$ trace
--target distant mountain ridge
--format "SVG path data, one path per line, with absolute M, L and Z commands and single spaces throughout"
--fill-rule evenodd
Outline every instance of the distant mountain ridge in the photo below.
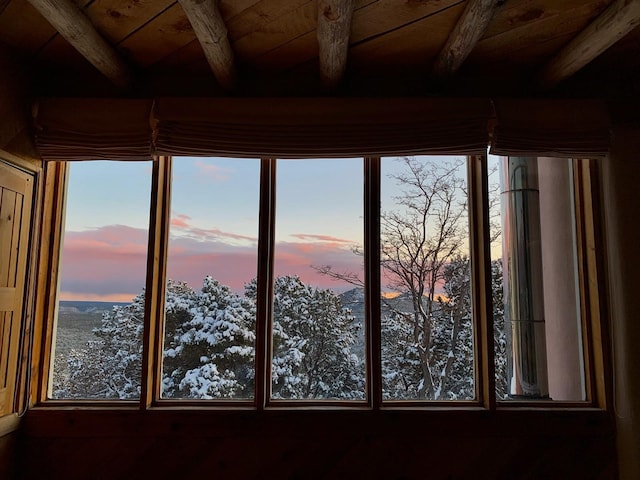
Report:
M 69 301 L 61 300 L 59 303 L 59 311 L 70 313 L 97 313 L 108 312 L 112 310 L 114 306 L 122 306 L 129 305 L 131 302 L 114 302 L 92 301 Z M 365 312 L 365 300 L 364 289 L 361 287 L 355 287 L 338 295 L 341 301 L 343 307 L 350 309 L 353 316 L 359 319 L 363 319 Z M 390 305 L 401 311 L 411 311 L 412 304 L 410 295 L 407 294 L 392 298 L 382 298 L 382 307 L 383 311 L 388 310 Z
M 59 303 L 59 312 L 63 312 L 71 313 L 69 312 L 84 313 L 98 313 L 111 311 L 114 306 L 121 306 L 128 305 L 130 302 L 112 302 L 90 301 L 67 301 L 61 300 Z

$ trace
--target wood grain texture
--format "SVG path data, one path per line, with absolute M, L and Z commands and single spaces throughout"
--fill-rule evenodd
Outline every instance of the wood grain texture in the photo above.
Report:
M 339 84 L 346 69 L 352 18 L 354 9 L 354 0 L 318 0 L 317 38 L 319 47 L 319 55 L 320 73 L 323 84 L 329 89 L 333 89 Z
M 438 2 L 428 2 L 405 5 L 397 0 L 381 0 L 375 3 L 368 0 L 356 0 L 350 35 L 351 50 L 370 51 L 375 55 L 376 47 L 386 42 L 386 35 L 389 35 L 390 43 L 394 43 L 405 32 L 414 30 L 413 24 L 426 25 L 437 25 L 438 19 L 442 18 L 448 29 L 450 20 L 449 11 L 452 8 L 456 9 L 456 15 L 460 14 L 461 0 L 446 0 Z M 263 53 L 252 51 L 248 42 L 249 38 L 243 39 L 234 45 L 238 54 L 254 68 L 272 73 L 299 67 L 318 58 L 318 44 L 314 29 L 303 34 L 299 29 L 294 40 L 266 49 Z M 441 37 L 430 37 L 429 42 L 425 42 L 423 38 L 413 38 L 410 44 L 400 45 L 401 50 L 411 50 L 415 48 L 430 49 L 427 51 L 434 51 L 442 45 L 444 39 L 431 49 L 432 42 L 437 42 Z M 370 50 L 362 46 L 371 41 L 374 48 Z M 314 12 L 305 10 L 305 15 L 311 16 Z M 420 62 L 425 64 L 424 57 Z
M 548 22 L 560 21 L 563 17 L 575 15 L 580 11 L 589 10 L 594 18 L 605 9 L 613 0 L 566 0 L 551 2 L 544 0 L 522 0 L 518 1 L 506 1 L 502 7 L 497 11 L 495 16 L 488 28 L 483 39 L 487 39 L 500 34 L 533 25 Z
M 251 4 L 239 10 L 238 6 L 242 7 L 242 2 L 221 2 L 220 9 L 227 26 L 229 38 L 235 50 L 234 54 L 238 56 L 238 47 L 235 43 L 244 36 L 261 31 L 265 25 L 277 20 L 295 10 L 298 6 L 309 4 L 311 0 L 244 0 Z M 164 72 L 177 67 L 183 67 L 201 61 L 204 55 L 201 45 L 196 39 L 169 53 L 153 65 L 154 70 Z
M 62 231 L 64 224 L 63 212 L 64 188 L 59 187 L 65 184 L 68 171 L 69 164 L 65 162 L 48 162 L 43 169 L 43 185 L 39 212 L 41 217 L 38 247 L 42 253 L 38 258 L 34 290 L 37 291 L 34 308 L 34 317 L 43 320 L 34 322 L 34 345 L 30 370 L 31 383 L 29 387 L 31 406 L 47 398 L 50 371 L 48 367 L 52 361 L 52 345 L 54 341 L 55 311 L 57 305 L 56 290 L 57 279 L 59 275 L 60 257 L 51 253 L 60 251 L 62 239 L 58 232 Z
M 33 188 L 33 177 L 5 163 L 0 163 L 0 416 L 14 412 L 14 394 L 19 383 L 18 373 L 21 367 L 19 362 L 20 354 L 21 329 L 23 318 L 23 294 L 26 283 L 27 259 Z
M 433 73 L 436 78 L 443 80 L 451 76 L 456 72 L 484 34 L 495 14 L 502 2 L 501 0 L 469 0 L 461 16 L 435 61 L 433 68 Z
M 514 59 L 520 64 L 534 65 L 541 60 L 537 53 L 543 54 L 543 60 L 549 57 L 589 24 L 602 11 L 603 5 L 597 2 L 584 2 L 574 6 L 572 1 L 571 8 L 562 11 L 548 6 L 543 10 L 530 12 L 521 10 L 517 12 L 511 11 L 512 16 L 505 19 L 505 9 L 511 4 L 506 4 L 498 13 L 489 28 L 486 35 L 482 38 L 466 61 L 465 66 L 469 64 L 479 65 L 487 63 L 509 62 Z M 496 23 L 509 23 L 510 21 L 514 28 L 506 28 L 496 32 Z M 528 51 L 536 53 L 532 59 L 528 55 Z
M 284 15 L 261 25 L 250 33 L 235 39 L 234 32 L 230 31 L 234 50 L 239 60 L 249 64 L 257 57 L 276 50 L 281 47 L 293 42 L 298 38 L 311 32 L 315 33 L 317 22 L 317 5 L 313 2 L 307 2 L 298 6 L 295 10 L 289 11 Z M 315 45 L 314 51 L 317 56 L 317 40 L 314 39 Z
M 100 35 L 90 21 L 84 14 L 77 5 L 67 0 L 28 0 L 51 24 L 57 31 L 93 65 L 117 86 L 125 89 L 131 86 L 133 78 L 129 68 L 113 48 Z
M 548 89 L 572 75 L 583 67 L 630 32 L 640 24 L 640 1 L 634 0 L 617 0 L 612 4 L 594 21 L 552 58 L 550 62 L 543 67 L 538 76 L 538 84 L 543 89 Z
M 7 45 L 13 46 L 30 55 L 34 55 L 52 38 L 57 34 L 56 30 L 50 24 L 32 5 L 25 1 L 21 0 L 12 0 L 5 8 L 0 17 L 0 30 L 3 43 Z M 29 25 L 29 30 L 25 32 L 25 25 Z
M 136 1 L 110 0 L 94 0 L 85 10 L 86 14 L 98 31 L 102 32 L 105 37 L 112 45 L 116 45 L 133 33 L 146 25 L 161 14 L 168 8 L 176 3 L 176 0 L 140 0 Z
M 215 0 L 178 0 L 191 24 L 208 61 L 209 65 L 220 85 L 227 89 L 231 89 L 236 81 L 236 72 L 233 52 L 230 45 L 226 26 Z
M 127 52 L 127 55 L 142 67 L 148 67 L 173 52 L 191 42 L 196 40 L 195 34 L 188 19 L 180 5 L 176 3 L 164 11 L 143 27 L 135 31 L 119 44 L 119 49 Z
M 612 4 L 615 0 L 510 0 L 498 9 L 482 35 L 481 24 L 485 21 L 450 22 L 452 10 L 459 15 L 476 5 L 489 4 L 488 0 L 353 0 L 354 8 L 349 38 L 350 51 L 345 75 L 349 78 L 367 78 L 372 73 L 381 72 L 386 78 L 387 89 L 393 87 L 393 76 L 385 68 L 389 65 L 402 66 L 395 78 L 396 88 L 404 94 L 418 76 L 423 76 L 424 93 L 462 92 L 461 85 L 472 86 L 474 95 L 491 95 L 504 89 L 506 95 L 531 93 L 532 70 L 541 68 L 581 30 Z M 318 0 L 218 0 L 217 5 L 226 26 L 238 77 L 235 92 L 247 95 L 285 91 L 327 95 L 326 83 L 320 81 L 321 50 L 317 39 L 318 19 Z M 115 47 L 122 58 L 136 67 L 136 93 L 145 96 L 157 94 L 194 95 L 189 85 L 200 85 L 197 94 L 225 94 L 221 86 L 211 80 L 211 69 L 189 20 L 177 0 L 65 0 L 79 6 L 104 38 Z M 40 83 L 42 95 L 77 96 L 110 96 L 120 93 L 97 76 L 84 57 L 68 44 L 26 0 L 11 0 L 0 16 L 0 41 L 34 57 L 37 73 L 48 80 Z M 576 80 L 582 85 L 581 95 L 613 82 L 612 68 L 622 72 L 615 77 L 622 88 L 607 86 L 607 92 L 635 91 L 629 74 L 639 76 L 637 46 L 629 42 L 613 53 L 601 56 L 608 61 L 599 62 Z M 450 64 L 456 75 L 447 81 L 428 83 L 429 70 L 439 53 L 438 65 Z M 341 82 L 341 96 L 350 88 L 358 95 L 356 86 L 350 80 Z M 278 81 L 293 85 L 294 89 L 278 87 Z M 479 43 L 472 49 L 475 35 L 480 35 Z M 352 66 L 356 48 L 359 59 Z M 459 65 L 467 53 L 463 70 Z M 396 59 L 386 52 L 397 52 Z M 504 70 L 500 76 L 495 68 Z
M 448 37 L 449 33 L 459 18 L 464 8 L 464 3 L 455 3 L 450 7 L 439 11 L 435 14 L 427 16 L 402 28 L 396 29 L 382 36 L 375 36 L 352 47 L 350 53 L 350 64 L 357 68 L 366 68 L 366 65 L 373 65 L 377 68 L 397 67 L 410 65 L 426 67 L 427 63 L 426 59 L 434 58 Z M 429 32 L 429 42 L 423 41 L 425 31 Z

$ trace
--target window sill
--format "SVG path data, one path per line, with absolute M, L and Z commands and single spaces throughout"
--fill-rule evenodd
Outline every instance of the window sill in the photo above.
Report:
M 227 437 L 261 435 L 289 435 L 293 438 L 311 432 L 330 434 L 337 431 L 358 436 L 375 436 L 383 432 L 387 435 L 400 435 L 407 431 L 428 431 L 433 435 L 455 438 L 468 436 L 483 437 L 503 436 L 508 437 L 601 437 L 605 436 L 613 438 L 615 426 L 610 412 L 596 409 L 517 410 L 489 411 L 482 409 L 388 410 L 375 411 L 351 410 L 263 410 L 201 410 L 153 409 L 145 411 L 129 409 L 92 410 L 63 408 L 35 408 L 27 412 L 21 429 L 27 436 L 42 437 L 71 437 L 186 436 Z

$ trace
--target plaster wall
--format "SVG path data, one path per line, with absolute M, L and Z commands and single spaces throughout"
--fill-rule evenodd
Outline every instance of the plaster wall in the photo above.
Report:
M 640 364 L 640 207 L 640 127 L 619 127 L 614 130 L 613 145 L 610 156 L 602 162 L 603 180 L 603 194 L 605 218 L 605 230 L 607 245 L 610 319 L 613 347 L 614 395 L 613 405 L 616 421 L 620 480 L 640 479 L 640 375 L 638 371 Z

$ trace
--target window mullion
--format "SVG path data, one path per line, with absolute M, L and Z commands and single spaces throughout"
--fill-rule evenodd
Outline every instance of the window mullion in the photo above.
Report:
M 582 341 L 586 399 L 599 408 L 606 409 L 611 403 L 611 384 L 607 373 L 610 367 L 607 365 L 608 332 L 601 319 L 606 318 L 606 297 L 599 293 L 604 290 L 599 272 L 603 271 L 603 257 L 596 252 L 603 251 L 598 209 L 593 200 L 598 198 L 597 165 L 594 160 L 587 161 L 574 159 L 572 163 L 573 181 L 573 194 L 575 203 L 577 255 L 579 260 L 578 265 L 580 288 L 580 305 L 582 333 Z M 603 341 L 594 341 L 599 338 Z
M 260 190 L 258 258 L 257 287 L 256 335 L 255 352 L 255 400 L 258 410 L 263 410 L 269 399 L 271 376 L 271 347 L 273 279 L 273 266 L 275 234 L 275 194 L 276 160 L 272 158 L 261 158 Z
M 487 160 L 485 155 L 470 156 L 468 160 L 469 182 L 470 240 L 470 246 L 472 270 L 472 290 L 475 348 L 475 356 L 478 398 L 486 408 L 493 410 L 496 406 L 495 389 L 494 332 L 493 322 L 491 264 L 489 220 L 489 193 Z
M 365 195 L 364 204 L 365 226 L 364 249 L 365 271 L 365 291 L 367 350 L 366 354 L 367 364 L 369 402 L 373 409 L 379 409 L 382 401 L 381 334 L 380 297 L 381 293 L 380 280 L 380 157 L 369 157 L 364 159 L 364 187 Z
M 153 164 L 149 235 L 147 263 L 147 276 L 145 292 L 145 312 L 143 336 L 142 372 L 141 385 L 140 408 L 144 410 L 153 405 L 160 396 L 162 364 L 164 317 L 164 297 L 166 281 L 166 266 L 170 211 L 171 157 L 159 157 Z

